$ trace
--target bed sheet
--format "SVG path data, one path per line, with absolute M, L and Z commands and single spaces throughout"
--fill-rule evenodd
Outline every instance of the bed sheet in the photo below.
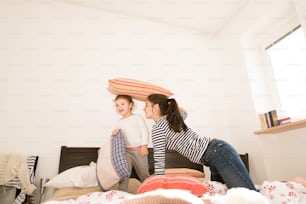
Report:
M 195 196 L 188 192 L 189 200 L 194 199 L 195 201 L 200 199 L 202 203 L 218 204 L 221 203 L 223 204 L 232 203 L 234 198 L 234 203 L 248 203 L 250 202 L 258 204 L 277 204 L 281 203 L 292 204 L 306 204 L 306 189 L 302 184 L 294 182 L 264 181 L 259 187 L 259 192 L 253 191 L 243 188 L 233 188 L 228 190 L 225 185 L 220 183 L 206 180 L 202 182 L 208 187 L 208 191 L 200 197 Z M 92 188 L 76 191 L 76 189 L 67 189 L 66 192 L 61 189 L 61 193 L 55 193 L 53 198 L 43 204 L 101 204 L 126 203 L 130 203 L 126 201 L 128 201 L 132 199 L 139 199 L 140 194 L 123 192 L 115 189 L 110 191 L 102 192 L 96 188 Z M 157 194 L 160 196 L 164 196 L 169 195 L 169 189 L 163 189 L 163 191 L 159 190 L 143 193 L 144 197 L 151 194 L 151 200 L 152 198 L 156 199 Z M 171 198 L 182 199 L 178 197 L 184 195 L 187 197 L 186 191 L 184 190 L 178 191 Z M 135 202 L 135 200 L 131 203 L 147 203 L 145 202 Z M 152 196 L 155 193 L 153 197 Z
M 96 187 L 79 188 L 75 187 L 70 187 L 54 189 L 51 197 L 46 199 L 47 200 L 42 203 L 47 203 L 50 201 L 59 201 L 76 199 L 81 196 L 83 195 L 90 194 L 96 192 L 102 192 L 100 187 L 98 186 L 94 186 Z M 128 193 L 132 195 L 137 193 L 137 190 L 141 184 L 139 180 L 133 178 L 129 180 Z M 118 184 L 114 186 L 110 192 L 113 190 L 116 191 L 119 189 L 119 185 Z

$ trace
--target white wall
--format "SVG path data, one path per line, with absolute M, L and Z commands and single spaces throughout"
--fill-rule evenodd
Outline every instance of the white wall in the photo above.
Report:
M 300 148 L 304 141 L 303 134 L 305 129 L 269 136 L 257 136 L 252 132 L 260 127 L 250 84 L 248 65 L 244 57 L 245 51 L 240 36 L 232 32 L 235 26 L 227 28 L 216 38 L 179 28 L 106 12 L 102 10 L 73 5 L 50 2 L 38 3 L 34 1 L 18 3 L 9 1 L 2 1 L 0 25 L 0 128 L 0 149 L 4 152 L 16 152 L 28 154 L 36 154 L 40 156 L 37 177 L 51 177 L 57 173 L 60 145 L 77 146 L 100 146 L 110 133 L 118 117 L 113 107 L 113 96 L 106 90 L 108 79 L 119 77 L 128 77 L 155 83 L 176 92 L 174 96 L 189 112 L 187 123 L 201 134 L 228 140 L 236 147 L 239 153 L 249 152 L 251 175 L 257 184 L 266 179 L 284 180 L 294 176 L 305 176 L 305 165 L 291 158 L 299 152 L 303 156 L 304 150 Z M 143 104 L 138 102 L 136 112 L 142 113 Z
M 237 16 L 236 22 L 232 22 L 232 25 L 225 29 L 221 35 L 225 47 L 229 50 L 235 50 L 234 55 L 228 55 L 224 54 L 224 58 L 228 61 L 241 65 L 240 69 L 235 69 L 235 73 L 232 73 L 230 80 L 235 81 L 237 85 L 230 88 L 232 89 L 226 89 L 225 93 L 236 92 L 244 93 L 245 104 L 240 108 L 250 112 L 249 117 L 244 117 L 245 120 L 251 120 L 252 122 L 246 124 L 255 129 L 261 129 L 258 117 L 259 113 L 266 112 L 273 109 L 279 110 L 279 101 L 276 91 L 272 69 L 264 51 L 265 48 L 277 39 L 287 33 L 290 28 L 294 28 L 299 22 L 299 18 L 292 0 L 277 2 L 271 2 L 270 7 L 265 7 L 267 10 L 262 9 L 260 13 L 254 11 L 254 7 L 249 6 L 245 8 L 243 12 Z M 297 176 L 306 177 L 306 166 L 304 161 L 305 149 L 303 145 L 306 141 L 305 134 L 306 128 L 302 128 L 275 134 L 254 135 L 248 139 L 257 145 L 250 149 L 252 159 L 251 164 L 251 168 L 256 178 L 271 180 L 288 180 Z M 227 88 L 232 84 L 227 83 Z M 234 110 L 239 110 L 238 105 Z M 243 145 L 240 149 L 248 146 Z M 224 70 L 228 67 L 224 65 Z M 260 7 L 264 4 L 258 4 Z M 245 80 L 249 82 L 244 84 Z M 236 40 L 236 44 L 232 42 Z M 230 51 L 224 53 L 230 53 Z M 234 129 L 232 135 L 234 135 Z
M 223 105 L 222 82 L 214 80 L 220 75 L 216 65 L 218 53 L 210 51 L 214 48 L 215 40 L 195 32 L 156 23 L 105 12 L 100 10 L 73 5 L 47 2 L 39 4 L 34 1 L 26 3 L 12 3 L 8 0 L 0 9 L 1 16 L 0 59 L 1 74 L 0 87 L 1 91 L 0 114 L 1 133 L 0 146 L 1 151 L 10 152 L 16 152 L 40 155 L 37 177 L 51 177 L 57 173 L 60 149 L 60 145 L 77 146 L 100 146 L 110 134 L 118 117 L 113 106 L 113 96 L 106 90 L 109 78 L 128 77 L 155 83 L 173 91 L 180 104 L 189 111 L 188 123 L 203 135 L 213 136 L 218 135 L 222 136 L 224 131 L 218 127 L 222 122 L 223 115 L 214 114 Z M 143 104 L 138 102 L 136 112 L 142 113 Z

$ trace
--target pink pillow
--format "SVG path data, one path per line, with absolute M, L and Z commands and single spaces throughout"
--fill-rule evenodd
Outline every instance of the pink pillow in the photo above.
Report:
M 208 190 L 205 185 L 195 178 L 191 176 L 180 175 L 172 176 L 157 176 L 153 175 L 148 178 L 142 183 L 138 189 L 137 193 L 142 193 L 158 189 L 179 189 L 188 190 L 193 194 L 198 196 L 202 196 Z
M 167 168 L 169 169 L 165 169 L 165 175 L 169 176 L 178 175 L 185 175 L 194 177 L 199 178 L 204 178 L 205 176 L 204 172 L 194 169 L 186 168 Z
M 158 94 L 163 94 L 169 97 L 170 96 L 174 93 L 170 91 L 161 87 L 150 83 L 132 79 L 122 78 L 116 78 L 114 79 L 110 79 L 109 82 L 108 90 L 112 93 L 116 95 L 129 95 L 137 100 L 146 101 L 148 96 L 155 93 Z

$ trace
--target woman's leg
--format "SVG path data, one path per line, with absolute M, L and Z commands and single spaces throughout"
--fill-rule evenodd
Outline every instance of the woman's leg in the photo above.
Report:
M 215 167 L 210 167 L 211 177 L 210 175 L 210 180 L 213 181 L 217 181 L 224 184 L 225 183 L 222 177 L 217 170 L 218 169 L 213 168 Z
M 203 157 L 204 165 L 209 166 L 213 170 L 212 175 L 220 175 L 228 188 L 237 187 L 244 187 L 252 190 L 256 190 L 253 181 L 252 181 L 246 168 L 239 155 L 233 147 L 228 143 L 222 140 L 214 139 L 209 145 Z

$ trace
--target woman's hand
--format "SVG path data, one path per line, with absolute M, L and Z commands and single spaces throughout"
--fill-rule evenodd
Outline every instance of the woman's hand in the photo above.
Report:
M 148 150 L 147 145 L 142 145 L 140 150 L 140 154 L 141 156 L 145 156 L 148 155 Z
M 181 113 L 186 112 L 184 108 L 180 107 L 178 107 L 179 109 L 180 114 Z

